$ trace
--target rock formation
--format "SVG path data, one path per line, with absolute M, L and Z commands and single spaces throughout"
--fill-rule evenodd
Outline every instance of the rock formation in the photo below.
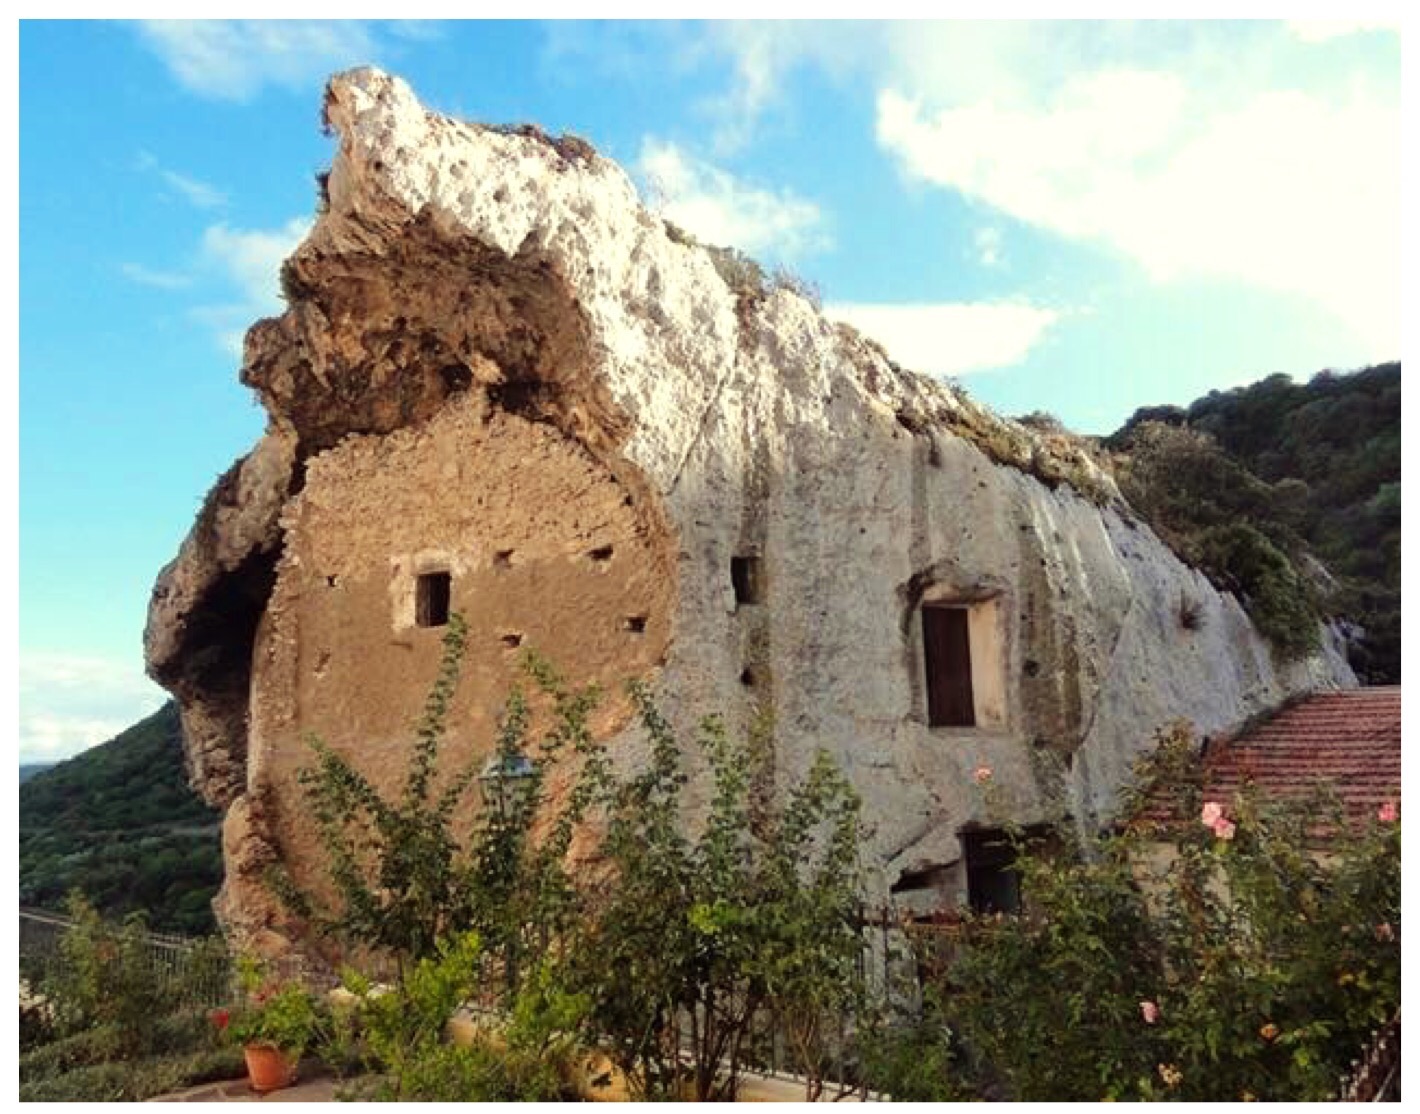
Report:
M 279 855 L 301 876 L 313 851 L 294 774 L 305 757 L 301 736 L 314 731 L 386 783 L 397 776 L 439 654 L 444 604 L 468 618 L 469 646 L 446 756 L 461 765 L 491 749 L 493 721 L 522 646 L 537 647 L 576 682 L 598 681 L 613 695 L 629 677 L 653 678 L 674 718 L 687 722 L 713 709 L 742 729 L 761 704 L 773 710 L 777 770 L 793 776 L 826 747 L 864 798 L 871 899 L 924 886 L 933 902 L 963 891 L 961 830 L 987 821 L 972 772 L 984 764 L 1018 821 L 1107 815 L 1134 758 L 1164 722 L 1187 716 L 1205 733 L 1230 727 L 1298 690 L 1355 684 L 1331 637 L 1320 657 L 1277 663 L 1237 603 L 1183 563 L 1133 515 L 1084 444 L 999 419 L 952 388 L 899 368 L 882 350 L 733 253 L 704 247 L 641 206 L 626 174 L 578 140 L 466 124 L 425 110 L 401 80 L 364 68 L 331 80 L 324 112 L 339 142 L 318 222 L 282 270 L 288 311 L 249 330 L 242 373 L 269 413 L 267 434 L 216 485 L 179 554 L 157 580 L 145 640 L 149 671 L 181 701 L 192 780 L 208 800 L 227 809 L 222 920 L 247 946 L 278 950 L 280 916 L 261 884 L 261 869 Z M 612 695 L 594 726 L 615 753 L 634 761 L 640 741 L 624 700 Z

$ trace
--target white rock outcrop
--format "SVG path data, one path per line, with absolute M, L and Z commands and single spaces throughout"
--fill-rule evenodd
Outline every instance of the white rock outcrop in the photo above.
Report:
M 255 937 L 280 920 L 259 898 L 257 871 L 275 855 L 301 861 L 301 805 L 292 779 L 302 733 L 313 729 L 377 766 L 397 767 L 398 726 L 415 720 L 437 656 L 437 631 L 421 631 L 403 611 L 420 570 L 452 568 L 454 603 L 471 614 L 469 701 L 495 704 L 514 637 L 536 645 L 580 680 L 651 676 L 678 720 L 717 710 L 742 729 L 759 705 L 773 709 L 779 771 L 796 774 L 824 747 L 847 772 L 863 797 L 874 899 L 908 875 L 933 878 L 933 901 L 962 889 L 960 830 L 990 822 L 972 772 L 984 764 L 1018 821 L 1107 817 L 1134 759 L 1163 724 L 1185 716 L 1205 732 L 1223 731 L 1300 690 L 1355 684 L 1334 639 L 1313 659 L 1279 664 L 1237 603 L 1179 560 L 1121 501 L 1108 474 L 1080 444 L 999 419 L 951 388 L 898 368 L 877 345 L 828 320 L 799 293 L 759 281 L 740 259 L 700 246 L 641 206 L 625 173 L 577 141 L 461 123 L 425 110 L 402 80 L 365 68 L 332 79 L 325 114 L 339 141 L 323 213 L 285 271 L 289 311 L 249 332 L 243 373 L 271 414 L 268 436 L 224 481 L 156 589 L 147 638 L 150 671 L 181 699 L 195 776 L 215 802 L 234 803 L 224 920 Z M 921 606 L 925 599 L 979 609 L 970 662 L 982 726 L 930 726 Z M 461 753 L 473 757 L 490 746 L 491 707 L 455 719 Z M 637 728 L 614 706 L 599 725 L 614 751 L 635 756 Z

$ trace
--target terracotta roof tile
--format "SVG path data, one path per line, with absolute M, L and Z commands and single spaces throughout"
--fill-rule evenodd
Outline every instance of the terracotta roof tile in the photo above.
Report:
M 1377 687 L 1314 694 L 1237 737 L 1208 747 L 1204 760 L 1204 780 L 1207 795 L 1228 798 L 1249 781 L 1264 796 L 1283 798 L 1303 796 L 1321 783 L 1330 782 L 1352 823 L 1374 816 L 1381 803 L 1401 800 L 1401 688 Z M 1169 809 L 1166 801 L 1153 797 L 1137 819 L 1153 821 L 1167 820 Z

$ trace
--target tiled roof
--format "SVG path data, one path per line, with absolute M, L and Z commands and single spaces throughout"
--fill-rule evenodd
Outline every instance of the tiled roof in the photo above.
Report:
M 1383 803 L 1401 801 L 1401 688 L 1377 687 L 1319 693 L 1302 700 L 1233 739 L 1211 744 L 1204 757 L 1205 798 L 1227 802 L 1247 782 L 1261 795 L 1275 799 L 1302 796 L 1324 781 L 1332 785 L 1352 823 L 1372 818 Z M 1154 797 L 1138 819 L 1163 820 L 1170 809 Z

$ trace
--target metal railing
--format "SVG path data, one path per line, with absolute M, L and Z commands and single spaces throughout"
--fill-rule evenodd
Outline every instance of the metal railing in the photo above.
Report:
M 191 1008 L 214 1007 L 232 1001 L 234 964 L 220 939 L 200 940 L 136 929 L 105 921 L 94 946 L 109 949 L 137 946 L 144 970 L 163 990 L 174 1006 Z M 73 919 L 50 911 L 20 908 L 19 915 L 19 956 L 22 981 L 34 992 L 55 976 L 67 961 L 63 940 L 80 927 Z
M 1352 1062 L 1351 1073 L 1342 1079 L 1338 1100 L 1344 1102 L 1367 1102 L 1400 1101 L 1401 1041 L 1399 1011 L 1396 1016 L 1381 1029 L 1372 1034 L 1370 1042 L 1360 1057 Z

